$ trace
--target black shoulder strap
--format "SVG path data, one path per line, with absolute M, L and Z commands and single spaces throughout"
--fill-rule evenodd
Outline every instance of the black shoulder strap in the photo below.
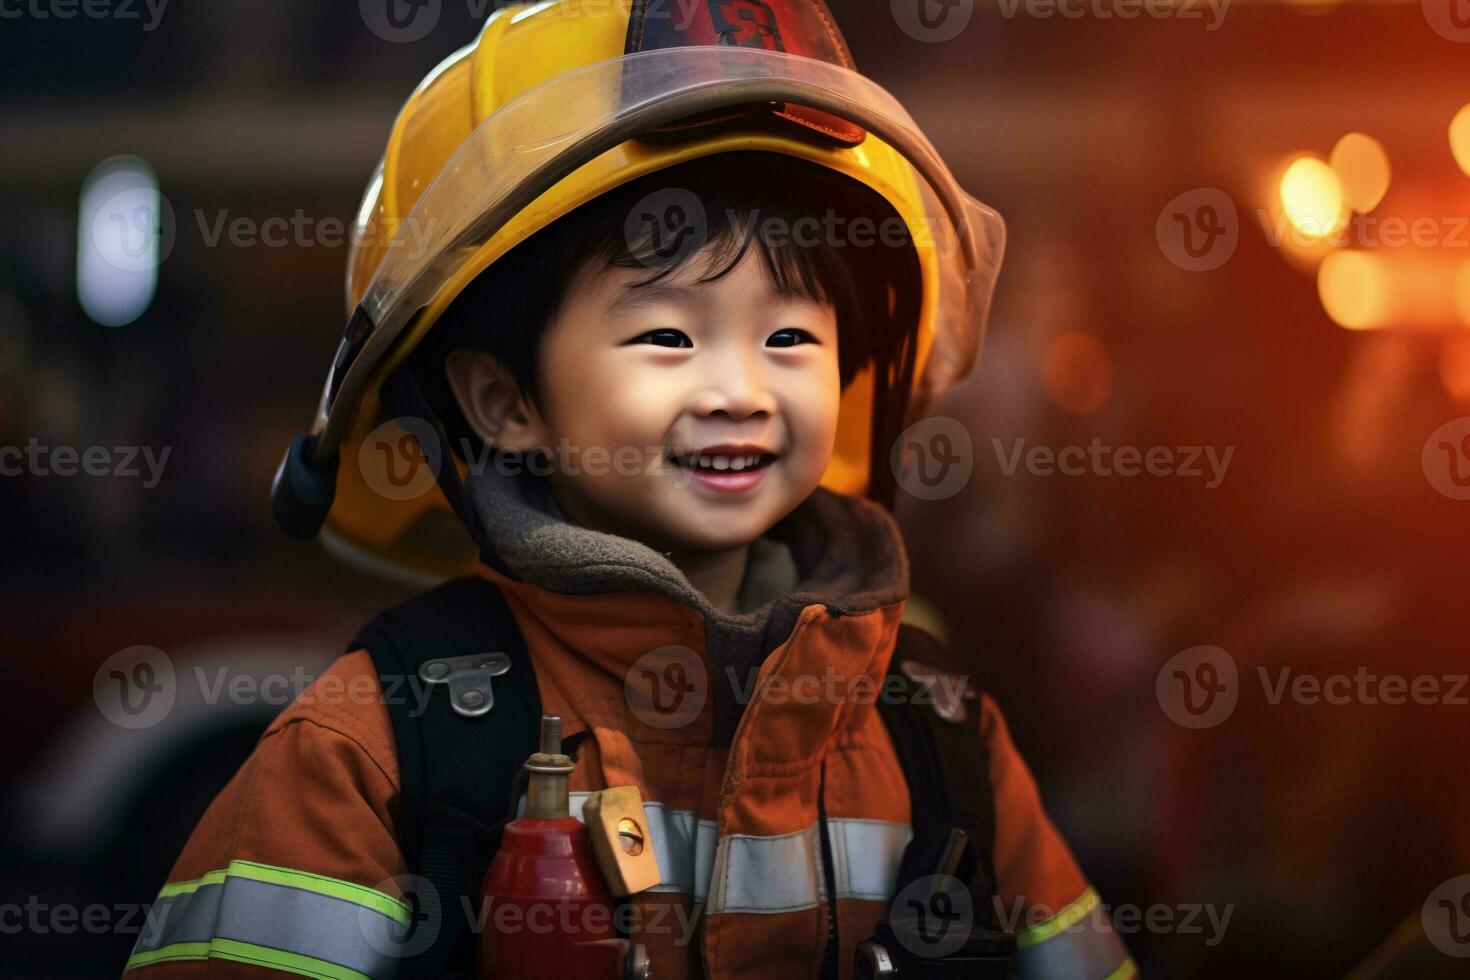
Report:
M 432 885 L 414 898 L 418 920 L 437 919 L 438 929 L 425 929 L 423 944 L 409 936 L 399 977 L 472 975 L 474 964 L 474 938 L 460 897 L 478 895 L 482 877 L 499 844 L 500 830 L 510 815 L 512 784 L 526 758 L 536 750 L 541 705 L 534 673 L 522 639 L 498 586 L 480 578 L 453 580 L 372 620 L 359 634 L 350 648 L 368 650 L 377 669 L 392 723 L 400 770 L 402 810 L 399 840 L 409 871 Z M 487 714 L 472 719 L 452 710 L 447 684 L 427 682 L 420 674 L 426 662 L 500 652 L 509 657 L 509 669 L 490 681 L 493 705 Z
M 988 922 L 995 914 L 994 834 L 995 822 L 993 789 L 990 782 L 988 748 L 979 735 L 975 713 L 979 711 L 978 689 L 968 684 L 976 699 L 943 704 L 943 691 L 925 687 L 899 669 L 903 661 L 935 667 L 952 659 L 942 642 L 915 625 L 903 623 L 886 684 L 902 696 L 880 698 L 878 704 L 902 765 L 910 792 L 914 836 L 904 854 L 899 868 L 898 890 L 936 871 L 952 827 L 965 830 L 970 842 L 957 872 L 975 900 L 976 920 Z

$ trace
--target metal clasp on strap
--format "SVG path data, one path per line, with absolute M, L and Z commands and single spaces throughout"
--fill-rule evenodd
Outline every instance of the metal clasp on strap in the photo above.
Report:
M 462 716 L 472 718 L 483 716 L 495 705 L 491 680 L 510 671 L 511 661 L 508 655 L 502 652 L 488 652 L 475 655 L 430 660 L 423 663 L 419 671 L 420 678 L 429 685 L 448 685 L 451 708 Z
M 975 692 L 968 687 L 968 677 L 943 673 L 927 665 L 903 658 L 898 665 L 900 671 L 919 686 L 922 695 L 933 708 L 938 717 L 952 725 L 967 722 L 969 715 L 965 701 L 976 702 Z

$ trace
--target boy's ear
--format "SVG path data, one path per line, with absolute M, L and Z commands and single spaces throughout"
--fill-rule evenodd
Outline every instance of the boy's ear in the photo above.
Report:
M 444 369 L 452 392 L 468 425 L 488 446 L 525 453 L 549 443 L 545 426 L 538 412 L 526 400 L 514 376 L 499 359 L 486 352 L 456 349 L 446 359 Z

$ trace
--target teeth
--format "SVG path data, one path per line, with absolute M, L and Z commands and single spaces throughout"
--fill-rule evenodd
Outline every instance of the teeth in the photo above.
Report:
M 701 455 L 682 458 L 685 462 L 705 468 L 720 471 L 727 470 L 738 471 L 758 465 L 762 457 L 761 453 L 741 456 L 717 455 Z

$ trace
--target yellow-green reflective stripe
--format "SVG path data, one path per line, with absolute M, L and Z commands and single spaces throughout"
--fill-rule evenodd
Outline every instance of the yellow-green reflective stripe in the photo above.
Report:
M 331 980 L 371 980 L 365 974 L 310 957 L 234 940 L 216 939 L 208 943 L 180 943 L 131 957 L 124 971 L 145 966 L 157 962 L 190 960 L 221 959 L 267 967 L 292 974 Z
M 189 942 L 175 944 L 146 952 L 136 954 L 130 957 L 125 966 L 125 971 L 157 962 L 176 960 L 193 960 L 208 958 L 210 945 L 206 942 Z
M 410 921 L 410 913 L 406 904 L 384 893 L 355 884 L 312 873 L 235 859 L 224 869 L 210 872 L 196 880 L 165 885 L 158 893 L 158 899 L 194 892 L 202 886 L 223 883 L 226 877 L 230 876 L 301 889 L 374 909 L 406 926 Z
M 319 875 L 237 861 L 221 872 L 212 872 L 193 882 L 177 883 L 150 908 L 147 927 L 138 937 L 130 962 L 135 965 L 187 958 L 222 958 L 254 963 L 270 963 L 303 975 L 337 978 L 392 975 L 402 954 L 409 917 L 403 904 L 381 893 Z
M 1089 887 L 1081 896 L 1050 919 L 1022 930 L 1016 935 L 1017 949 L 1025 949 L 1047 940 L 1070 928 L 1080 921 L 1098 905 L 1100 898 L 1095 889 Z
M 1138 972 L 1135 962 L 1129 958 L 1116 970 L 1105 978 L 1105 980 L 1128 980 L 1137 976 Z

